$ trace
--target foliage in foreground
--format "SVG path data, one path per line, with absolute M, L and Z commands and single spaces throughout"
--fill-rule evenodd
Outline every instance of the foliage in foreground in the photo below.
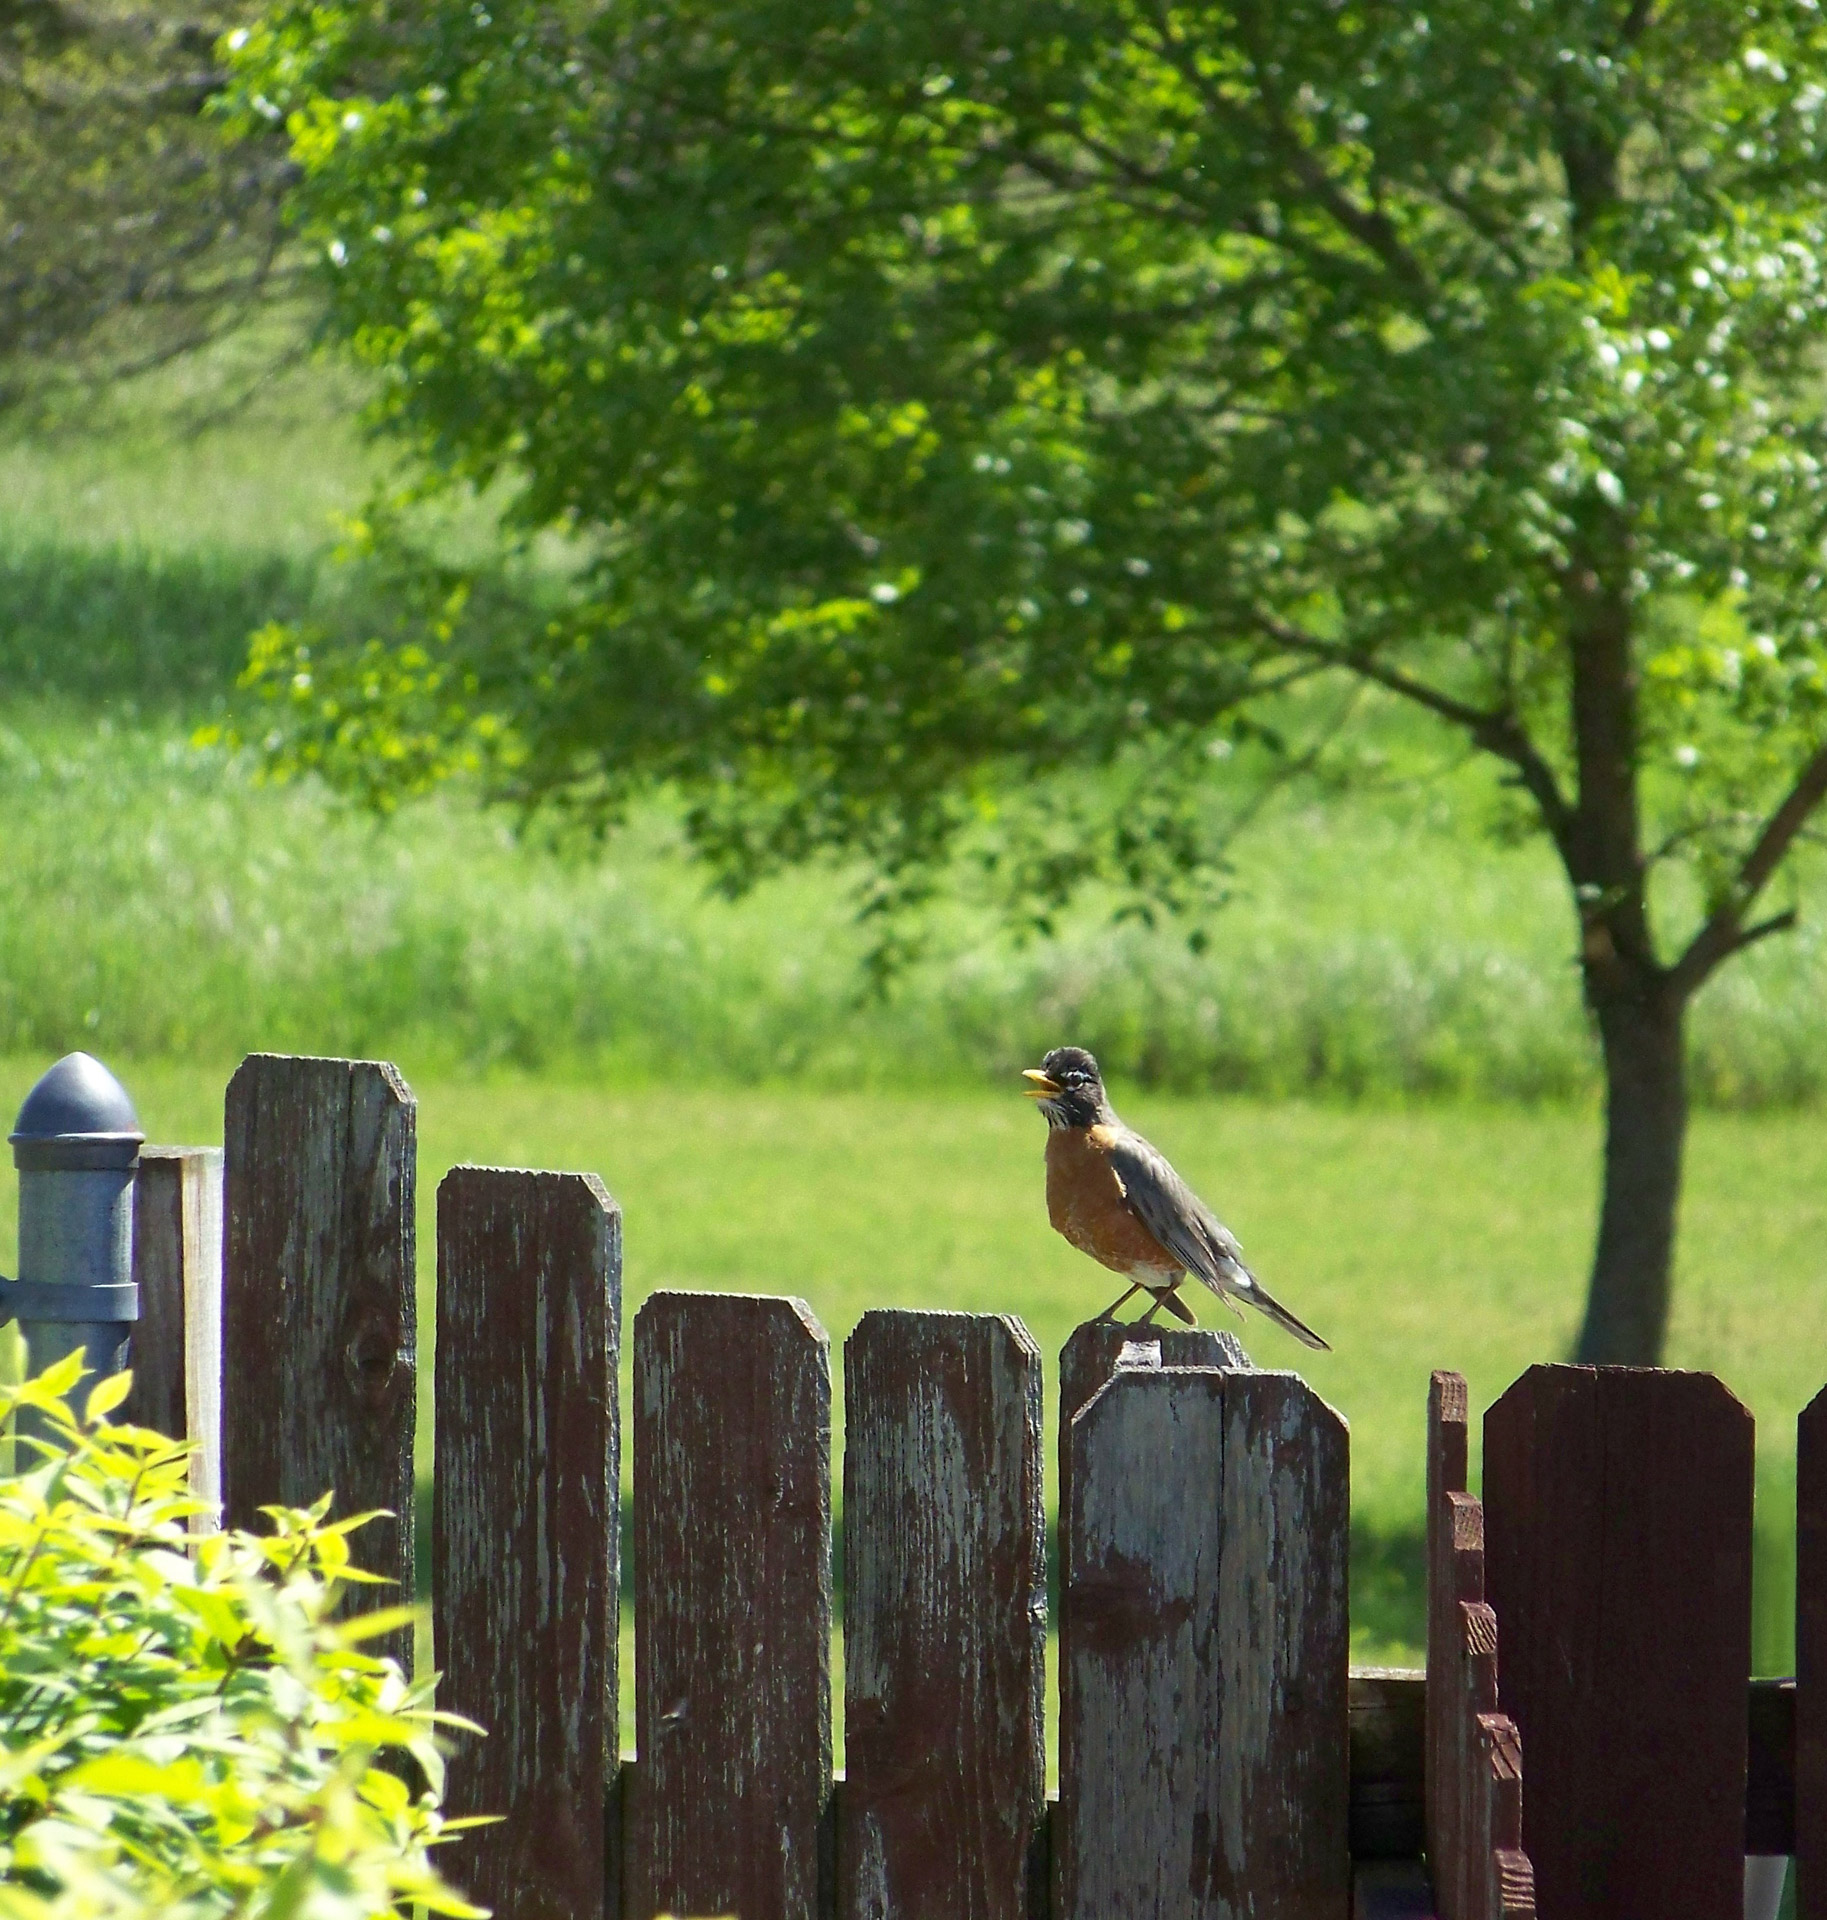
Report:
M 1 1395 L 0 1410 L 46 1437 L 20 1443 L 41 1458 L 0 1483 L 0 1914 L 7 1920 L 129 1920 L 237 1915 L 339 1920 L 394 1913 L 414 1901 L 441 1915 L 475 1915 L 436 1875 L 427 1850 L 451 1826 L 436 1811 L 442 1767 L 424 1685 L 410 1686 L 392 1661 L 363 1652 L 361 1643 L 399 1623 L 399 1609 L 336 1619 L 343 1588 L 366 1577 L 351 1564 L 349 1539 L 365 1515 L 327 1523 L 328 1498 L 310 1510 L 272 1510 L 273 1533 L 190 1535 L 187 1523 L 204 1510 L 188 1491 L 187 1450 L 145 1430 L 107 1422 L 130 1384 L 125 1374 L 97 1384 L 81 1420 L 69 1401 L 80 1374 L 80 1355 Z M 382 1759 L 408 1757 L 430 1785 L 418 1794 Z

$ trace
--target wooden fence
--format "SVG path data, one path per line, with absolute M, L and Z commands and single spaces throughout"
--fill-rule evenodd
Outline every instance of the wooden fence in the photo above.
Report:
M 831 1380 L 828 1336 L 799 1300 L 723 1294 L 656 1293 L 632 1328 L 632 1571 L 637 1759 L 619 1755 L 621 1234 L 618 1209 L 594 1175 L 457 1167 L 439 1188 L 430 1593 L 440 1701 L 491 1729 L 452 1756 L 450 1805 L 506 1815 L 450 1852 L 450 1875 L 507 1920 L 735 1913 L 745 1920 L 1370 1920 L 1370 1916 L 1572 1920 L 1738 1920 L 1745 1853 L 1797 1853 L 1801 1920 L 1827 1918 L 1827 1396 L 1802 1416 L 1797 1681 L 1749 1684 L 1752 1435 L 1749 1414 L 1709 1375 L 1533 1367 L 1485 1416 L 1483 1503 L 1467 1493 L 1468 1396 L 1457 1375 L 1433 1376 L 1426 1466 L 1429 1675 L 1348 1669 L 1348 1432 L 1298 1376 L 1253 1370 L 1225 1333 L 1082 1326 L 1060 1356 L 1059 1798 L 1046 1796 L 1042 1354 L 1013 1316 L 871 1311 L 845 1345 L 843 1777 L 833 1774 Z M 198 1485 L 219 1484 L 230 1524 L 322 1492 L 396 1514 L 364 1537 L 366 1563 L 410 1589 L 414 1577 L 415 1103 L 393 1068 L 372 1063 L 251 1056 L 228 1086 L 224 1151 L 148 1150 L 138 1177 L 136 1411 L 199 1442 Z

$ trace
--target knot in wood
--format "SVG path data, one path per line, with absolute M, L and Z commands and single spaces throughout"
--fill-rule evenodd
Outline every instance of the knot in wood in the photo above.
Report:
M 403 1380 L 409 1379 L 412 1370 L 409 1357 L 401 1353 L 401 1328 L 398 1316 L 383 1304 L 370 1300 L 356 1304 L 346 1321 L 341 1346 L 344 1376 L 353 1397 L 366 1409 L 379 1414 L 390 1410 L 396 1402 Z

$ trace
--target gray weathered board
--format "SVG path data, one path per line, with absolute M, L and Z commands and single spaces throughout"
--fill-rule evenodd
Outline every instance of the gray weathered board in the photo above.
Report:
M 223 1426 L 224 1501 L 229 1525 L 258 1528 L 263 1505 L 306 1506 L 333 1489 L 337 1513 L 384 1509 L 351 1542 L 357 1563 L 392 1583 L 348 1589 L 351 1611 L 393 1606 L 413 1597 L 416 1103 L 391 1064 L 255 1054 L 246 1058 L 230 1082 L 226 1099 Z M 413 1636 L 404 1628 L 377 1644 L 411 1670 Z
M 1484 1464 L 1487 1595 L 1498 1617 L 1500 1702 L 1520 1730 L 1527 1775 L 1522 1825 L 1543 1912 L 1559 1920 L 1736 1920 L 1743 1913 L 1753 1464 L 1751 1415 L 1712 1375 L 1643 1369 L 1534 1366 L 1486 1414 Z
M 1062 1517 L 1070 1510 L 1072 1465 L 1070 1442 L 1073 1417 L 1110 1378 L 1119 1364 L 1167 1367 L 1249 1368 L 1252 1363 L 1234 1334 L 1228 1330 L 1101 1320 L 1081 1324 L 1069 1335 L 1060 1353 L 1057 1439 L 1058 1511 Z M 1061 1718 L 1066 1714 L 1072 1680 L 1071 1673 L 1062 1667 L 1059 1679 Z M 1063 1551 L 1056 1548 L 1057 1561 L 1063 1565 Z
M 474 1900 L 513 1920 L 562 1920 L 605 1912 L 605 1812 L 618 1767 L 620 1214 L 595 1176 L 456 1167 L 439 1186 L 433 1538 L 433 1618 L 439 1706 L 479 1723 L 487 1737 L 454 1736 L 445 1804 L 454 1815 L 497 1814 L 502 1820 L 465 1836 L 441 1864 Z
M 1063 1520 L 1062 1671 L 1061 1790 L 1054 1835 L 1057 1920 L 1122 1920 L 1170 1913 L 1183 1920 L 1254 1913 L 1345 1920 L 1350 1894 L 1348 1815 L 1347 1433 L 1343 1422 L 1294 1374 L 1130 1367 L 1119 1371 L 1072 1417 L 1072 1499 Z
M 190 1482 L 195 1497 L 216 1507 L 221 1498 L 222 1185 L 224 1156 L 219 1148 L 143 1147 L 135 1177 L 133 1277 L 140 1290 L 140 1319 L 134 1324 L 130 1360 L 135 1382 L 122 1417 L 191 1445 Z
M 636 1728 L 639 1757 L 626 1806 L 625 1920 L 653 1920 L 654 1914 L 739 1915 L 742 1920 L 812 1920 L 819 1892 L 821 1823 L 830 1788 L 830 1380 L 827 1336 L 803 1301 L 771 1297 L 658 1292 L 636 1316 L 634 1346 Z
M 1024 1326 L 1011 1316 L 877 1310 L 864 1314 L 845 1346 L 844 1546 L 846 1779 L 839 1804 L 837 1903 L 838 1920 L 1027 1920 L 1033 1852 L 1044 1814 L 1045 1590 L 1041 1354 Z

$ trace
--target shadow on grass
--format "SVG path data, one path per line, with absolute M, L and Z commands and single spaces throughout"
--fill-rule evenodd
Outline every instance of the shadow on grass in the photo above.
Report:
M 1418 1525 L 1389 1528 L 1354 1518 L 1351 1537 L 1350 1614 L 1354 1664 L 1422 1665 L 1426 1635 L 1426 1546 L 1424 1530 Z
M 170 554 L 128 549 L 88 549 L 41 543 L 0 553 L 0 692 L 59 696 L 83 706 L 193 711 L 229 696 L 247 660 L 249 633 L 269 620 L 298 618 L 311 603 L 317 564 L 304 558 L 210 551 Z

